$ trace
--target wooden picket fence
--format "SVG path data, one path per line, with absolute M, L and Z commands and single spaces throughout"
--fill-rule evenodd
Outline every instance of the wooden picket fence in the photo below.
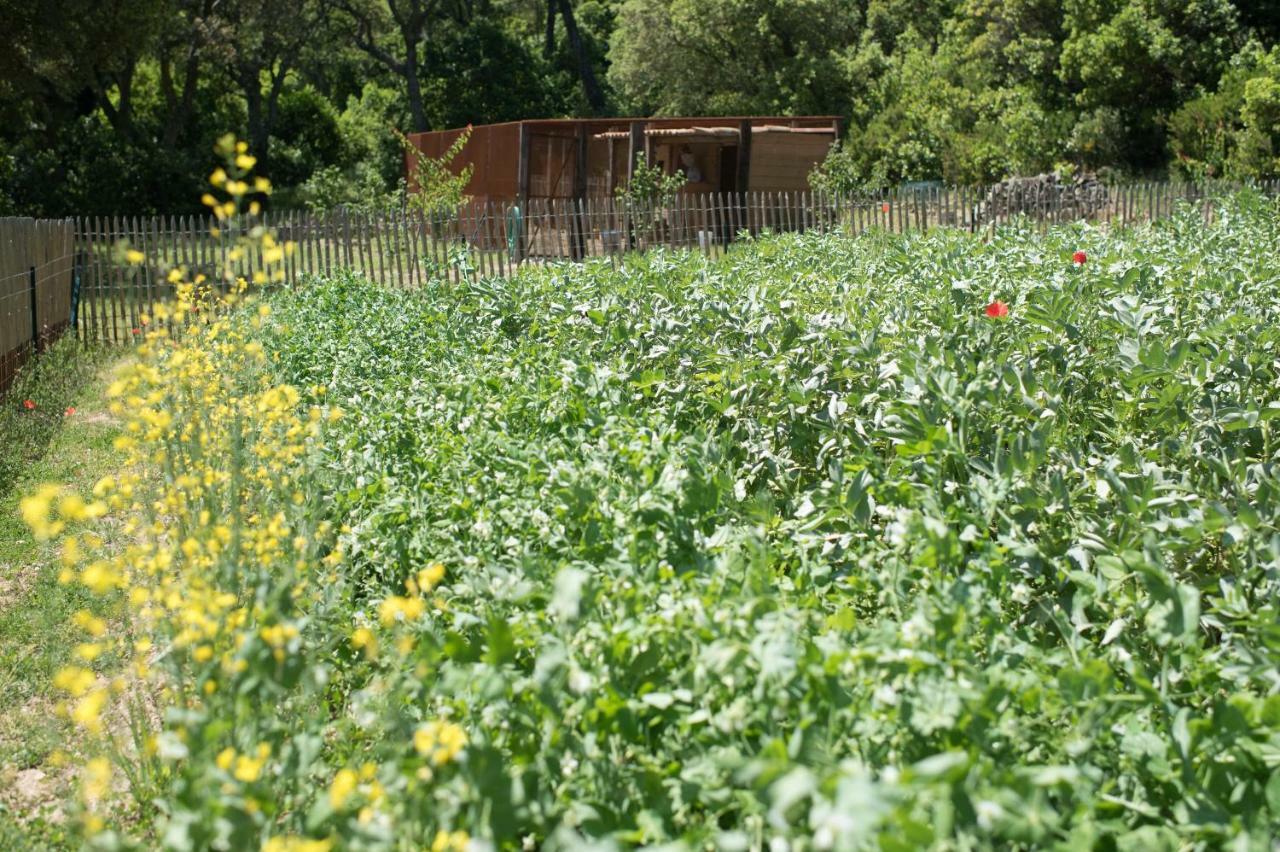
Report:
M 1168 216 L 1181 204 L 1197 205 L 1207 219 L 1213 215 L 1212 199 L 1239 185 L 1151 183 L 1114 187 L 1095 186 L 1076 192 L 1047 192 L 1031 187 L 962 188 L 916 187 L 874 195 L 840 196 L 813 192 L 680 195 L 665 204 L 632 204 L 615 198 L 533 199 L 522 209 L 513 204 L 469 203 L 449 216 L 431 216 L 405 208 L 372 212 L 341 209 L 325 213 L 269 212 L 259 221 L 296 246 L 286 262 L 286 283 L 349 268 L 386 285 L 415 288 L 434 282 L 509 276 L 522 266 L 597 258 L 618 258 L 628 252 L 664 247 L 720 254 L 738 239 L 770 232 L 838 231 L 853 234 L 875 229 L 903 232 L 943 226 L 981 233 L 1017 220 L 1040 227 L 1083 219 L 1124 225 Z M 85 342 L 129 342 L 142 332 L 142 317 L 174 294 L 165 276 L 174 265 L 219 282 L 228 273 L 251 280 L 262 261 L 249 253 L 232 262 L 228 236 L 212 236 L 209 217 L 161 216 L 157 217 L 86 217 L 75 220 L 75 249 L 80 287 L 75 328 Z M 141 265 L 127 262 L 126 250 L 140 251 L 148 258 Z M 1280 181 L 1255 186 L 1272 197 L 1280 191 Z

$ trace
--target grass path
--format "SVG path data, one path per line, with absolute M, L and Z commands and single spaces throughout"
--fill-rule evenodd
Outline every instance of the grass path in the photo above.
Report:
M 111 601 L 93 597 L 82 587 L 59 584 L 60 561 L 57 543 L 36 542 L 19 517 L 19 498 L 42 483 L 58 483 L 87 496 L 97 480 L 113 471 L 119 456 L 111 444 L 121 430 L 119 422 L 108 413 L 105 392 L 111 374 L 124 363 L 124 358 L 108 358 L 72 396 L 75 412 L 64 418 L 43 456 L 25 469 L 10 492 L 0 497 L 0 849 L 64 847 L 73 844 L 63 825 L 68 804 L 74 797 L 75 777 L 70 769 L 80 745 L 73 726 L 56 712 L 59 696 L 51 682 L 56 671 L 70 662 L 73 648 L 84 634 L 70 622 L 73 613 L 84 608 L 110 619 Z M 108 529 L 108 546 L 122 546 L 123 531 Z M 94 665 L 101 672 L 110 672 L 116 662 L 102 657 Z

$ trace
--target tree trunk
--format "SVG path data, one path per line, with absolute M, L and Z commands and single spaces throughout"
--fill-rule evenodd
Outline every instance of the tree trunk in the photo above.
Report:
M 553 55 L 555 46 L 555 20 L 557 12 L 557 0 L 547 0 L 545 11 L 546 16 L 545 27 L 545 36 L 543 50 L 544 59 L 548 59 Z
M 577 61 L 580 78 L 582 82 L 585 96 L 594 115 L 603 114 L 605 107 L 604 95 L 597 80 L 577 27 L 570 0 L 558 0 L 562 18 L 564 22 L 568 41 Z
M 161 48 L 160 57 L 161 86 L 166 103 L 166 113 L 161 143 L 165 150 L 172 151 L 176 146 L 188 124 L 196 90 L 199 67 L 199 54 L 196 45 L 188 45 L 181 96 L 175 89 L 172 74 L 172 63 L 165 49 Z
M 411 114 L 412 128 L 413 132 L 425 132 L 428 128 L 428 123 L 425 116 L 418 70 L 418 38 L 412 38 L 406 33 L 405 37 L 406 55 L 404 66 L 404 75 L 406 79 L 408 100 Z
M 268 157 L 267 142 L 269 134 L 263 110 L 263 102 L 260 79 L 260 69 L 255 65 L 249 67 L 241 67 L 239 76 L 246 101 L 248 138 L 252 154 L 265 165 Z

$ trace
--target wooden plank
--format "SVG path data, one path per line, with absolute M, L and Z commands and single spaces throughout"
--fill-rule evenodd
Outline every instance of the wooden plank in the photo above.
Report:
M 645 151 L 645 142 L 644 121 L 631 121 L 628 126 L 628 164 L 626 178 L 629 187 L 640 158 Z
M 416 252 L 414 225 L 410 210 L 401 204 L 396 213 L 399 223 L 403 249 L 404 285 L 407 290 L 416 287 L 416 270 L 415 266 Z
M 532 132 L 526 123 L 520 122 L 519 129 L 517 171 L 517 189 L 518 203 L 522 209 L 528 206 L 530 189 L 530 169 L 532 146 Z
M 315 238 L 315 214 L 310 211 L 300 212 L 299 223 L 298 246 L 296 250 L 299 277 L 313 272 L 316 267 L 315 251 L 318 247 L 318 243 Z
M 452 281 L 453 271 L 449 263 L 449 253 L 450 243 L 453 237 L 453 219 L 445 217 L 439 214 L 434 214 L 432 222 L 434 238 L 433 251 L 436 257 L 436 268 L 441 279 L 446 282 Z
M 488 261 L 488 254 L 484 249 L 485 245 L 482 234 L 481 208 L 474 201 L 467 205 L 468 226 L 467 231 L 468 236 L 467 243 L 473 264 L 481 277 L 492 277 Z
M 146 258 L 139 268 L 141 291 L 143 302 L 143 312 L 150 316 L 152 329 L 156 323 L 154 312 L 156 301 L 156 292 L 154 271 L 163 260 L 160 244 L 158 222 L 159 217 L 152 216 L 138 219 L 138 232 Z
M 573 241 L 571 229 L 572 221 L 566 199 L 553 199 L 553 207 L 557 220 L 557 228 L 558 242 L 562 242 L 561 257 L 572 258 L 572 245 Z
M 331 211 L 326 210 L 317 215 L 315 245 L 317 268 L 326 277 L 330 276 L 330 242 L 329 238 Z
M 123 328 L 123 339 L 131 342 L 135 340 L 131 330 L 136 326 L 131 310 L 131 274 L 124 257 L 116 257 L 116 248 L 126 237 L 125 219 L 121 217 L 113 217 L 111 250 L 114 270 L 118 280 L 117 292 L 118 306 L 120 313 L 119 323 Z
M 84 315 L 86 331 L 85 342 L 98 342 L 103 331 L 102 327 L 100 282 L 98 277 L 99 266 L 94 247 L 94 223 L 87 217 L 81 217 L 80 226 L 83 230 L 83 276 L 81 284 L 81 303 L 88 310 L 81 309 Z
M 377 281 L 384 286 L 390 285 L 386 271 L 386 258 L 383 252 L 383 234 L 384 226 L 382 210 L 373 210 L 366 217 L 369 227 L 369 240 L 370 264 Z
M 426 256 L 428 263 L 428 279 L 433 280 L 444 278 L 444 268 L 440 263 L 440 229 L 439 216 L 428 216 L 425 211 L 419 211 L 425 236 Z
M 351 233 L 348 211 L 344 208 L 339 208 L 335 211 L 337 215 L 337 236 L 340 241 L 341 253 L 338 265 L 349 269 L 353 268 L 352 254 Z
M 71 243 L 70 258 L 73 286 L 78 274 L 79 282 L 78 302 L 74 302 L 77 296 L 73 293 L 74 311 L 74 337 L 82 344 L 89 343 L 88 332 L 92 326 L 89 317 L 91 308 L 87 299 L 89 280 L 87 265 L 87 254 L 85 250 L 85 235 L 83 225 L 83 217 L 76 216 L 68 220 L 71 224 Z
M 285 248 L 290 241 L 296 241 L 295 237 L 297 230 L 295 222 L 296 214 L 294 210 L 285 211 L 283 225 L 281 231 L 277 233 L 276 238 L 282 251 L 282 257 L 280 268 L 283 273 L 282 283 L 285 287 L 292 288 L 296 286 L 296 262 L 293 256 L 289 255 Z
M 83 235 L 79 216 L 64 221 L 70 223 L 71 245 L 69 252 L 69 259 L 73 290 L 75 286 L 76 276 L 79 276 L 78 303 L 76 299 L 78 294 L 72 293 L 72 299 L 74 312 L 72 329 L 75 339 L 82 344 L 87 344 L 86 331 L 89 306 L 85 303 L 87 276 L 84 266 Z
M 367 211 L 356 211 L 354 218 L 354 228 L 356 236 L 356 244 L 361 271 L 366 280 L 377 281 L 372 248 L 372 239 L 373 227 L 371 214 Z
M 429 245 L 425 217 L 420 209 L 409 209 L 408 214 L 413 226 L 415 248 L 414 263 L 417 268 L 418 286 L 423 287 L 430 278 L 429 259 L 427 251 Z
M 508 277 L 505 248 L 502 231 L 502 223 L 500 219 L 501 207 L 492 201 L 486 201 L 484 207 L 484 214 L 486 239 L 490 250 L 494 252 L 494 262 L 498 276 L 504 278 Z
M 396 277 L 396 287 L 408 290 L 410 283 L 406 278 L 408 242 L 408 234 L 402 211 L 398 209 L 388 211 L 387 217 L 390 223 L 390 233 Z
M 707 194 L 706 228 L 711 234 L 712 256 L 719 256 L 726 250 L 730 240 L 730 229 L 727 218 L 727 210 L 723 193 L 711 192 Z

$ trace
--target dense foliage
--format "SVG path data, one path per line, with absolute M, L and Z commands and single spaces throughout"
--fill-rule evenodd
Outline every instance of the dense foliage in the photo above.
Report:
M 0 28 L 15 47 L 0 58 L 0 213 L 84 214 L 191 211 L 206 150 L 225 129 L 239 129 L 273 176 L 283 205 L 373 204 L 394 192 L 403 167 L 391 128 L 408 131 L 561 115 L 832 113 L 847 118 L 848 143 L 829 171 L 838 184 L 862 188 L 913 180 L 984 181 L 1057 168 L 1109 168 L 1132 174 L 1171 170 L 1181 176 L 1274 177 L 1280 174 L 1280 15 L 1275 4 L 1246 0 L 508 0 L 143 0 L 121 4 L 0 0 Z
M 176 347 L 152 331 L 140 367 L 115 390 L 136 426 L 134 451 L 161 471 L 153 486 L 131 474 L 100 489 L 113 511 L 149 514 L 148 539 L 127 559 L 84 567 L 83 582 L 124 588 L 169 696 L 162 731 L 141 758 L 124 760 L 139 799 L 161 803 L 153 840 L 176 848 L 273 840 L 270 848 L 572 847 L 591 837 L 621 845 L 681 841 L 684 848 L 1106 847 L 1264 846 L 1280 827 L 1280 634 L 1276 633 L 1280 506 L 1275 419 L 1280 413 L 1280 227 L 1275 204 L 1246 196 L 1226 203 L 1207 227 L 1196 210 L 1137 232 L 1000 230 L 989 244 L 962 233 L 779 236 L 735 248 L 723 259 L 657 252 L 623 262 L 527 269 L 516 278 L 393 292 L 348 275 L 279 293 L 224 320 L 198 323 Z M 29 506 L 46 533 L 54 494 Z M 100 799 L 111 775 L 103 762 L 89 774 Z

